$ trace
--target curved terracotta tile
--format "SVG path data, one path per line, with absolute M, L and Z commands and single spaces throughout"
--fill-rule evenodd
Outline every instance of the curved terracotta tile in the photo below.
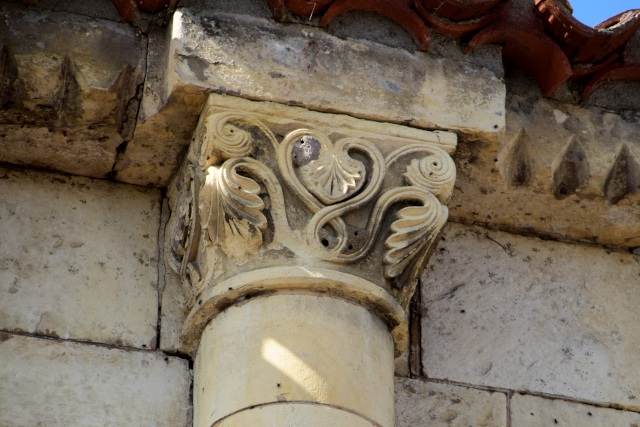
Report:
M 284 0 L 267 0 L 267 3 L 272 13 L 272 15 L 273 19 L 278 21 L 282 19 L 283 16 L 286 9 L 285 8 Z
M 588 67 L 580 68 L 572 68 L 572 74 L 571 79 L 576 80 L 588 75 L 592 74 L 606 67 L 611 64 L 620 57 L 620 54 L 614 53 L 597 65 Z
M 417 12 L 424 21 L 438 32 L 452 38 L 458 38 L 466 36 L 486 26 L 496 19 L 498 10 L 495 10 L 488 14 L 475 19 L 463 21 L 464 22 L 456 22 L 443 17 L 433 12 L 429 12 L 419 5 L 415 8 Z
M 130 21 L 137 8 L 136 2 L 133 0 L 112 0 L 118 11 L 120 15 L 124 21 Z
M 178 0 L 137 0 L 137 4 L 139 8 L 147 12 L 156 12 L 165 8 L 171 5 L 172 7 Z
M 476 34 L 464 50 L 465 54 L 477 46 L 486 43 L 498 43 L 502 45 L 503 56 L 519 65 L 534 78 L 542 90 L 543 96 L 548 97 L 560 87 L 572 74 L 570 63 L 561 48 L 549 36 L 544 33 L 544 26 L 535 16 L 533 12 L 522 8 L 518 1 L 510 1 L 500 7 L 498 21 Z
M 537 14 L 543 19 L 548 30 L 565 53 L 571 62 L 586 63 L 595 63 L 601 60 L 628 41 L 629 39 L 640 26 L 640 8 L 621 13 L 607 20 L 593 28 L 583 24 L 572 16 L 571 12 L 557 0 L 535 0 Z
M 301 0 L 286 0 L 286 6 L 288 10 L 292 13 L 297 15 L 308 16 L 314 14 L 318 14 L 324 11 L 328 8 L 330 4 L 337 0 L 317 0 L 313 1 Z
M 613 80 L 640 80 L 640 31 L 637 31 L 629 41 L 625 48 L 623 55 L 623 59 L 621 63 L 615 63 L 604 69 L 594 76 L 590 81 L 582 93 L 581 98 L 584 102 L 592 92 L 607 82 Z
M 593 91 L 607 82 L 613 80 L 627 79 L 628 80 L 640 80 L 640 66 L 635 65 L 627 66 L 621 63 L 616 63 L 601 71 L 592 78 L 582 93 L 581 100 L 585 101 Z
M 168 7 L 174 7 L 178 0 L 112 0 L 123 20 L 127 22 L 131 20 L 136 10 L 139 8 L 144 11 L 153 13 Z
M 322 19 L 320 23 L 321 28 L 327 26 L 333 18 L 343 13 L 360 10 L 373 11 L 385 16 L 393 20 L 409 32 L 412 36 L 419 50 L 423 51 L 427 49 L 431 41 L 431 35 L 425 24 L 419 16 L 409 7 L 413 2 L 413 0 L 338 0 L 329 7 Z
M 490 9 L 498 4 L 503 0 L 421 0 L 423 6 L 429 10 L 433 11 L 440 15 L 453 20 L 463 20 L 477 18 L 485 14 Z

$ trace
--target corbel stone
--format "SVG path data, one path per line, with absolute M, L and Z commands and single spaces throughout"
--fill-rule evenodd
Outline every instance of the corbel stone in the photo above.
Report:
M 188 313 L 180 336 L 182 351 L 196 354 L 195 389 L 195 426 L 211 426 L 256 406 L 296 399 L 339 408 L 358 415 L 374 425 L 393 425 L 393 359 L 405 350 L 408 335 L 406 310 L 420 275 L 429 260 L 448 215 L 447 207 L 457 174 L 450 155 L 456 148 L 456 137 L 453 133 L 424 131 L 391 124 L 382 124 L 334 114 L 313 113 L 301 108 L 212 94 L 206 102 L 183 165 L 167 191 L 172 214 L 165 232 L 165 262 L 181 280 Z M 285 393 L 286 381 L 263 379 L 265 368 L 247 379 L 255 364 L 245 360 L 262 348 L 260 363 L 278 364 L 265 355 L 265 342 L 279 346 L 288 339 L 294 340 L 275 353 L 289 360 L 279 374 L 296 383 Z M 381 377 L 371 382 L 377 397 L 363 404 L 348 388 L 361 378 L 366 365 Z M 352 350 L 335 354 L 335 347 L 314 349 L 324 340 L 339 342 Z M 373 355 L 357 352 L 363 341 L 379 340 Z M 227 373 L 236 358 L 247 365 L 245 374 Z M 289 350 L 307 367 L 286 373 L 295 363 L 286 358 Z M 277 335 L 296 324 L 296 333 L 311 328 L 299 338 Z M 326 332 L 309 325 L 325 318 Z M 314 372 L 298 382 L 295 375 L 310 370 Z M 316 367 L 335 357 L 335 365 Z M 260 425 L 257 412 L 248 419 Z M 369 321 L 355 321 L 363 315 L 372 317 Z M 219 398 L 220 387 L 225 389 L 225 398 Z M 232 355 L 224 353 L 223 348 L 233 348 Z M 284 414 L 283 425 L 290 425 Z

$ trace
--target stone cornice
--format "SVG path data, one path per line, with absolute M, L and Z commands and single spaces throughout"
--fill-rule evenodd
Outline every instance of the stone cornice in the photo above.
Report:
M 333 0 L 266 0 L 275 20 L 301 22 L 296 16 L 317 17 L 313 24 L 325 28 L 336 17 L 347 12 L 362 10 L 375 12 L 390 18 L 410 33 L 419 50 L 427 51 L 431 42 L 431 30 L 455 38 L 473 36 L 467 47 L 467 51 L 486 43 L 503 44 L 505 56 L 525 69 L 536 81 L 547 98 L 567 80 L 585 79 L 586 86 L 582 92 L 583 101 L 598 87 L 611 79 L 640 79 L 640 65 L 636 59 L 638 47 L 628 41 L 635 35 L 639 39 L 640 9 L 635 9 L 615 15 L 592 27 L 583 24 L 571 15 L 573 11 L 567 2 L 559 0 Z M 153 12 L 166 8 L 175 9 L 176 0 L 137 1 L 141 10 Z M 137 6 L 130 0 L 112 0 L 126 22 L 132 19 Z M 623 55 L 615 51 L 624 49 Z
M 325 293 L 364 304 L 389 321 L 391 331 L 400 325 L 419 277 L 437 243 L 440 230 L 447 220 L 448 212 L 444 205 L 451 197 L 456 176 L 454 163 L 449 154 L 457 146 L 453 134 L 422 131 L 335 115 L 309 112 L 299 108 L 251 101 L 220 95 L 210 95 L 181 170 L 169 187 L 171 214 L 166 233 L 165 256 L 170 268 L 180 275 L 191 312 L 183 331 L 184 346 L 191 349 L 201 327 L 222 308 L 245 298 L 271 292 L 292 290 Z M 280 269 L 281 279 L 266 285 L 262 281 Z M 288 272 L 292 269 L 307 272 L 292 283 Z M 406 334 L 394 333 L 400 352 Z M 249 277 L 240 286 L 228 284 L 238 277 Z M 356 286 L 355 280 L 368 285 Z

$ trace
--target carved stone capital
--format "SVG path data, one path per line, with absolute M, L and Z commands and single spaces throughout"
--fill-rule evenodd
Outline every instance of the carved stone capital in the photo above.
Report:
M 445 132 L 429 132 L 396 125 L 371 122 L 338 115 L 310 112 L 303 109 L 212 94 L 206 103 L 181 170 L 168 191 L 172 216 L 167 226 L 165 254 L 167 263 L 182 279 L 191 312 L 183 330 L 183 339 L 188 347 L 208 320 L 227 306 L 245 298 L 265 293 L 291 290 L 322 293 L 366 303 L 394 328 L 404 323 L 404 314 L 423 268 L 427 264 L 448 214 L 445 204 L 450 199 L 456 176 L 455 166 L 450 156 L 456 145 L 455 135 Z M 399 332 L 394 334 L 398 345 L 405 341 Z

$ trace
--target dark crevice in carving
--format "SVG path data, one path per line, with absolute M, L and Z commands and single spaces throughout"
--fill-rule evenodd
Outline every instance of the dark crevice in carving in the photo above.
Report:
M 3 45 L 0 49 L 0 108 L 6 107 L 12 99 L 15 90 L 13 85 L 18 78 L 18 70 L 17 65 L 8 47 Z
M 590 171 L 587 156 L 583 148 L 575 136 L 572 136 L 563 149 L 554 166 L 553 174 L 554 194 L 557 199 L 563 199 L 577 191 L 586 184 L 589 179 Z
M 68 124 L 73 123 L 77 118 L 82 116 L 82 103 L 80 97 L 80 87 L 77 80 L 77 73 L 74 61 L 68 56 L 66 56 L 61 66 L 61 75 L 62 81 L 60 89 L 54 101 L 54 106 L 58 120 L 63 123 Z
M 116 122 L 117 130 L 124 140 L 130 140 L 133 136 L 134 131 L 139 109 L 140 101 L 142 97 L 144 81 L 136 82 L 136 69 L 127 64 L 109 91 L 117 91 L 118 95 L 118 99 L 116 107 Z
M 410 317 L 409 332 L 410 346 L 409 363 L 410 373 L 412 377 L 419 377 L 423 376 L 422 367 L 422 332 L 421 328 L 422 310 L 422 283 L 419 281 L 411 301 L 410 310 Z
M 121 157 L 126 150 L 128 143 L 127 141 L 123 141 L 123 142 L 119 144 L 116 148 L 115 158 L 110 171 L 106 174 L 106 179 L 110 180 L 115 181 L 116 173 L 117 173 L 116 169 L 116 165 L 117 165 Z

